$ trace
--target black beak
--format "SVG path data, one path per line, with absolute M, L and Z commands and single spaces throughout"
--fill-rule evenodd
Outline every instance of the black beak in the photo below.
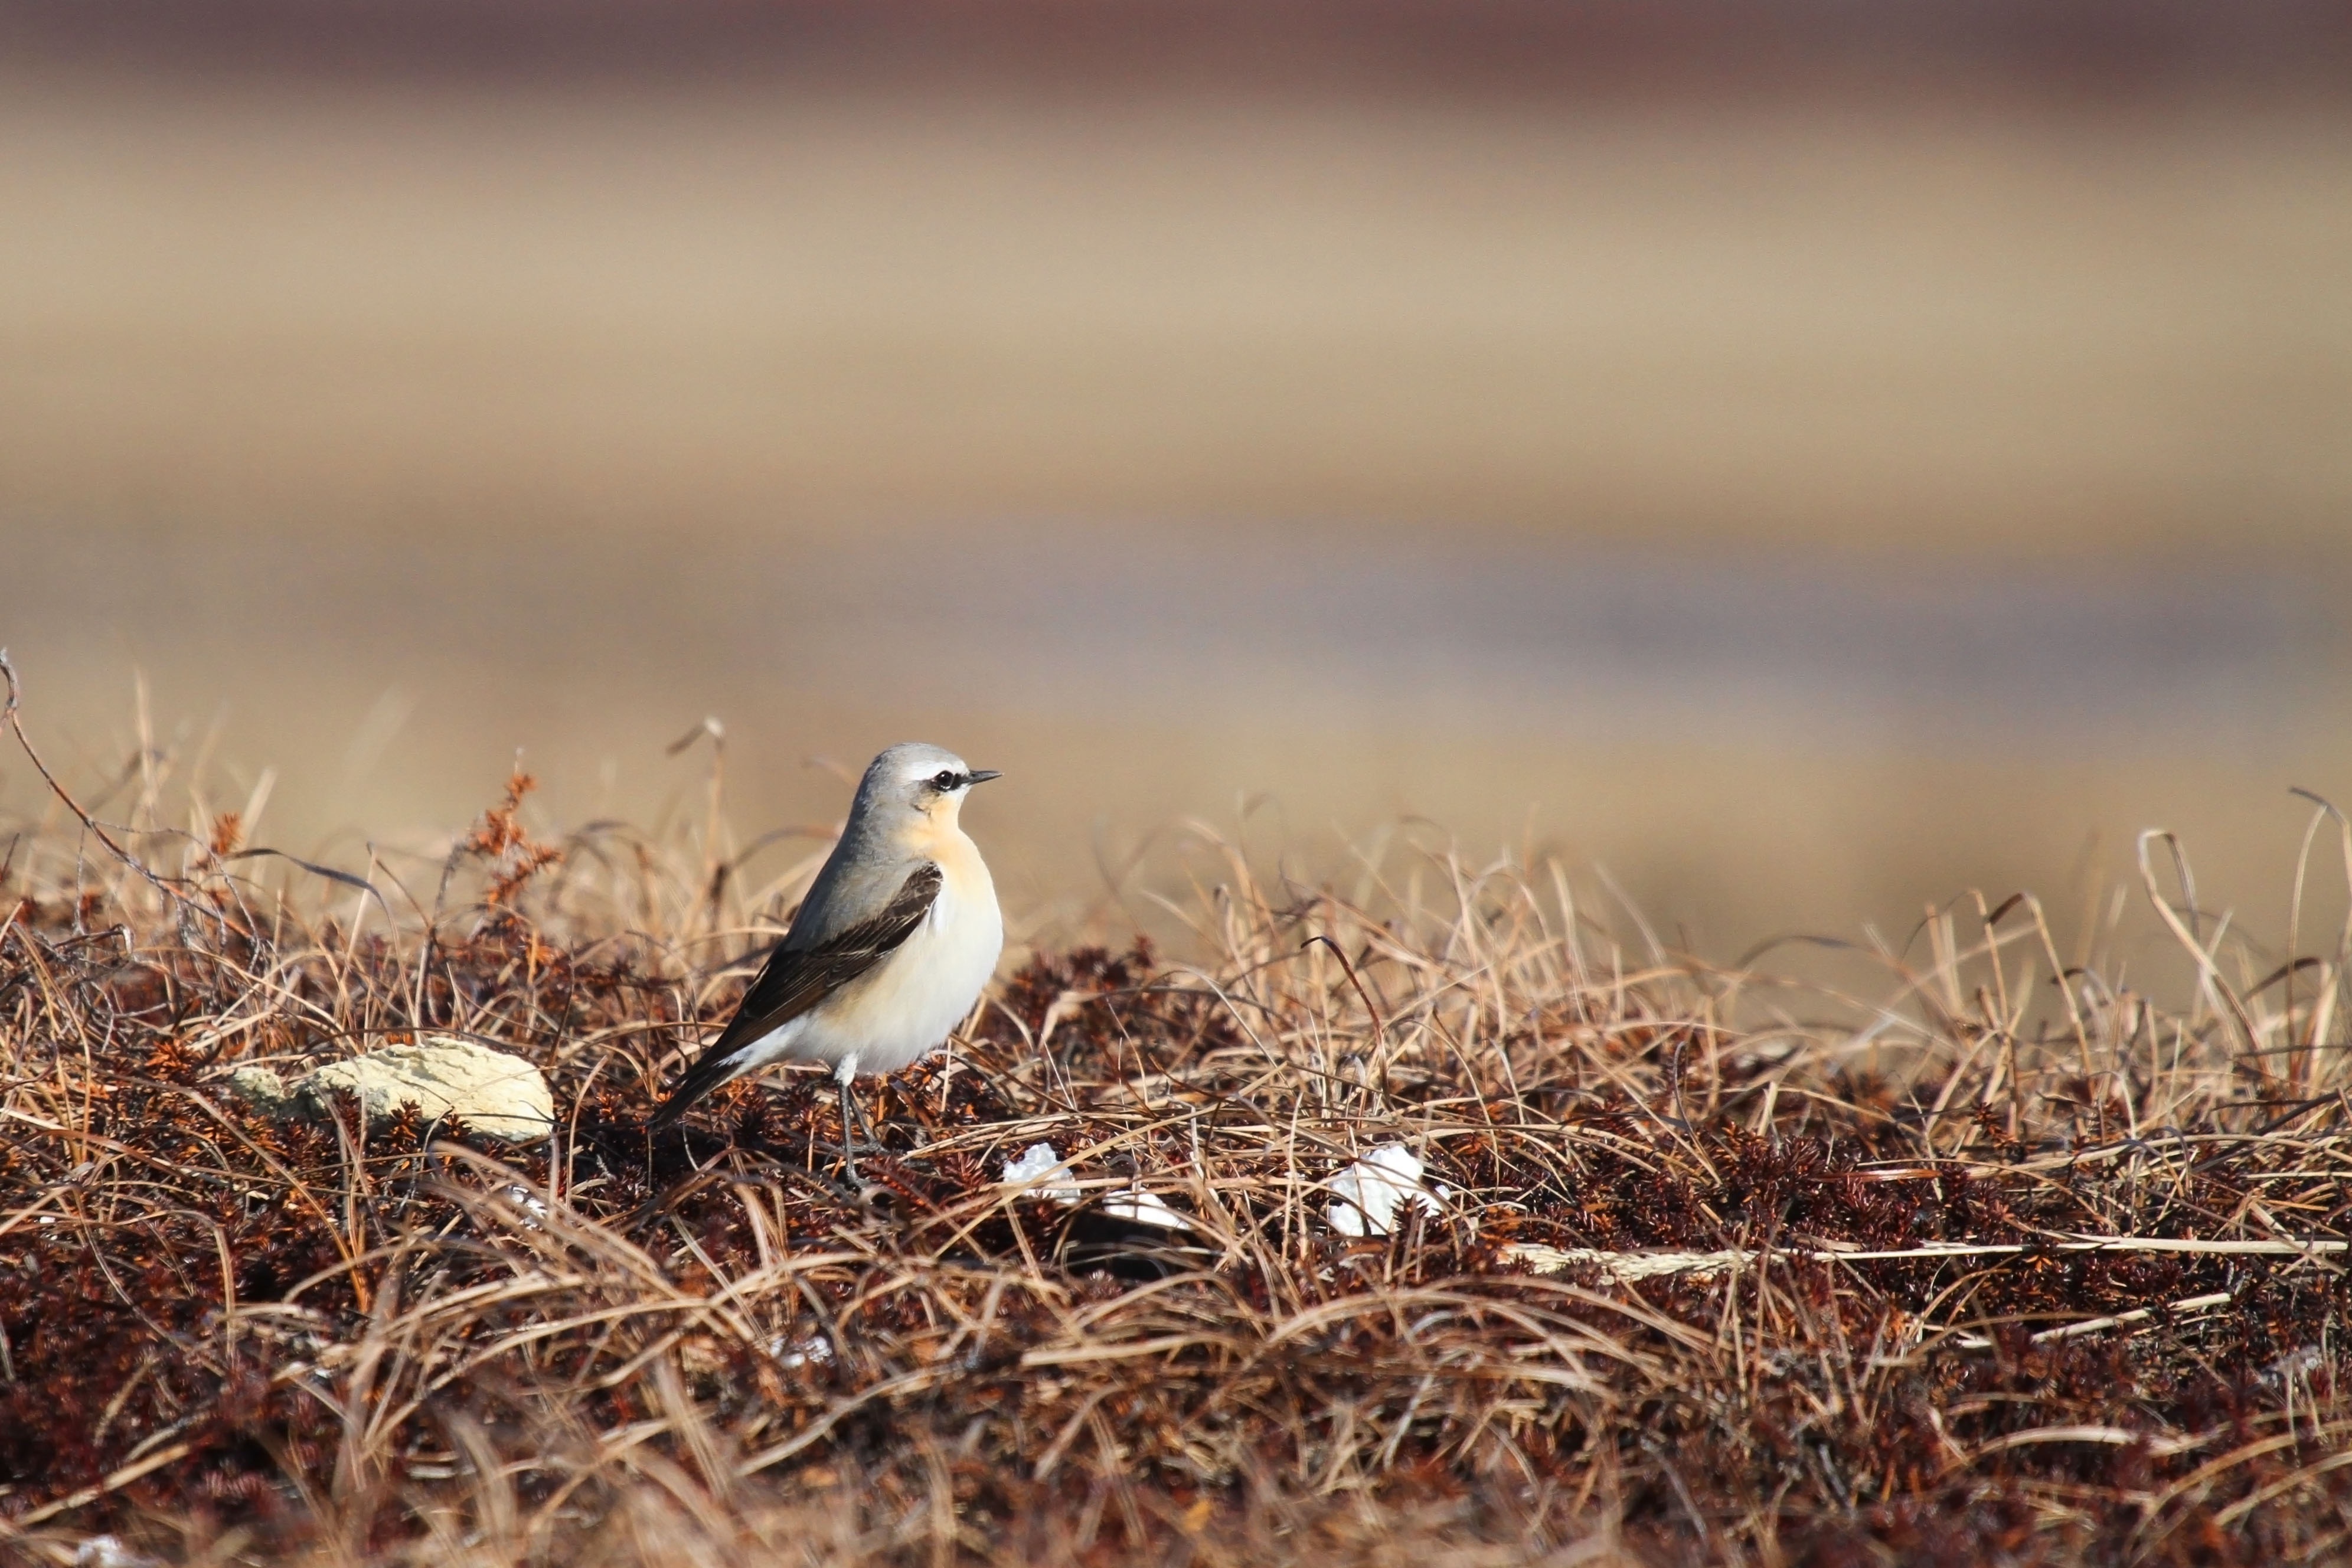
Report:
M 1001 772 L 994 770 L 972 770 L 968 776 L 968 782 L 972 785 L 996 779 L 1002 776 Z

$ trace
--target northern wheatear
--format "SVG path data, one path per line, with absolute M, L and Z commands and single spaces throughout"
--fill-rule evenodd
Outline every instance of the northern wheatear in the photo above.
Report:
M 1003 922 L 990 874 L 976 847 L 958 825 L 961 805 L 971 786 L 998 777 L 934 746 L 909 742 L 889 747 L 872 762 L 859 784 L 842 836 L 722 1035 L 694 1063 L 651 1119 L 656 1129 L 672 1124 L 692 1103 L 737 1078 L 781 1059 L 830 1063 L 840 1092 L 845 1173 L 850 1172 L 851 1081 L 858 1072 L 889 1073 L 932 1052 L 971 1011 L 1003 951 Z

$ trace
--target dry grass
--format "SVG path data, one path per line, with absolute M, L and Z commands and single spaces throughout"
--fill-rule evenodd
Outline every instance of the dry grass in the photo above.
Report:
M 804 1076 L 730 1089 L 677 1133 L 644 1131 L 661 1081 L 727 1008 L 808 867 L 763 889 L 738 884 L 712 818 L 659 839 L 604 824 L 545 845 L 506 801 L 439 866 L 346 868 L 364 888 L 239 850 L 236 825 L 189 814 L 163 758 L 131 772 L 118 829 L 53 814 L 7 837 L 0 884 L 0 1519 L 20 1560 L 110 1562 L 91 1534 L 169 1562 L 727 1563 L 749 1562 L 2227 1562 L 2341 1554 L 2352 1520 L 2340 1253 L 2280 1244 L 2346 1234 L 2345 938 L 2284 970 L 2189 908 L 2159 899 L 2200 972 L 2178 999 L 2118 994 L 2095 972 L 2053 986 L 2057 947 L 2033 902 L 1961 900 L 1870 996 L 1686 963 L 1602 929 L 1555 868 L 1390 855 L 1345 889 L 1269 886 L 1209 843 L 1181 962 L 1139 948 L 1035 954 L 988 999 L 954 1052 L 879 1091 L 887 1144 L 866 1202 L 833 1186 L 831 1098 Z M 342 1055 L 424 1026 L 465 1030 L 536 1060 L 553 1081 L 562 1125 L 545 1143 L 497 1158 L 454 1128 L 274 1125 L 226 1093 L 234 1065 Z M 1453 1194 L 1385 1239 L 1335 1235 L 1325 1183 L 1361 1152 L 1398 1141 Z M 1074 1207 L 997 1183 L 1006 1159 L 1044 1140 L 1070 1159 L 1088 1195 Z M 1138 1182 L 1192 1219 L 1186 1235 L 1117 1220 L 1102 1195 Z

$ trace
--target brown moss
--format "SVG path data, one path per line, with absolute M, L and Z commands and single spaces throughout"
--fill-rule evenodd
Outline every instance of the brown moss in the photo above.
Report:
M 862 1091 L 884 1134 L 862 1199 L 837 1183 L 830 1085 L 789 1074 L 716 1094 L 681 1131 L 647 1132 L 660 1081 L 732 1005 L 705 878 L 681 870 L 659 897 L 568 861 L 560 889 L 516 822 L 520 779 L 467 844 L 484 862 L 471 905 L 423 931 L 350 930 L 237 886 L 251 921 L 194 931 L 131 876 L 77 902 L 34 844 L 0 950 L 0 1047 L 8 1077 L 0 1238 L 0 1516 L 13 1531 L 115 1530 L 171 1558 L 241 1530 L 250 1553 L 395 1561 L 472 1532 L 477 1561 L 662 1561 L 802 1543 L 832 1557 L 1115 1562 L 1540 1550 L 1595 1536 L 1639 1557 L 1811 1563 L 2282 1560 L 2341 1542 L 2352 1471 L 2319 1468 L 2345 1436 L 2342 1272 L 2275 1255 L 2063 1252 L 2050 1240 L 2076 1233 L 2226 1241 L 2332 1231 L 2345 1212 L 2342 1115 L 2324 1068 L 2294 1117 L 2244 1100 L 2225 1035 L 2182 1026 L 2182 1053 L 2084 1081 L 2063 1013 L 2027 1027 L 2011 1071 L 1981 1026 L 1918 1008 L 1898 1066 L 1849 1073 L 1843 1026 L 1727 1023 L 1716 978 L 1570 956 L 1516 878 L 1500 874 L 1442 920 L 1234 892 L 1221 903 L 1224 945 L 1171 968 L 1144 942 L 1038 955 L 1010 977 L 957 1050 Z M 226 1092 L 238 1061 L 342 1052 L 426 1027 L 460 1026 L 531 1058 L 555 1084 L 561 1130 L 545 1144 L 500 1155 L 411 1115 L 370 1132 L 352 1105 L 332 1127 L 270 1122 Z M 1335 1235 L 1318 1184 L 1373 1143 L 1402 1139 L 1460 1198 L 1386 1238 Z M 1139 1180 L 1196 1220 L 1185 1236 L 997 1188 L 1004 1160 L 1046 1140 L 1099 1189 Z M 1622 1285 L 1596 1269 L 1545 1279 L 1514 1260 L 1519 1245 L 1739 1253 L 1741 1267 Z M 2020 1252 L 1824 1262 L 1825 1247 L 1896 1253 L 1964 1242 Z M 2153 1307 L 2147 1319 L 2068 1338 L 2046 1331 Z M 198 894 L 229 887 L 193 845 Z M 2226 1307 L 2174 1314 L 2165 1304 L 2224 1292 Z

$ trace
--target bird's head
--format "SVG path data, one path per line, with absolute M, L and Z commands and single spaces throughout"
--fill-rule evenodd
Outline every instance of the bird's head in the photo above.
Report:
M 938 826 L 954 826 L 963 799 L 971 787 L 1000 776 L 996 771 L 972 769 L 956 755 L 941 748 L 919 742 L 906 742 L 887 748 L 874 760 L 861 786 L 860 795 L 886 809 L 895 807 L 911 810 Z

